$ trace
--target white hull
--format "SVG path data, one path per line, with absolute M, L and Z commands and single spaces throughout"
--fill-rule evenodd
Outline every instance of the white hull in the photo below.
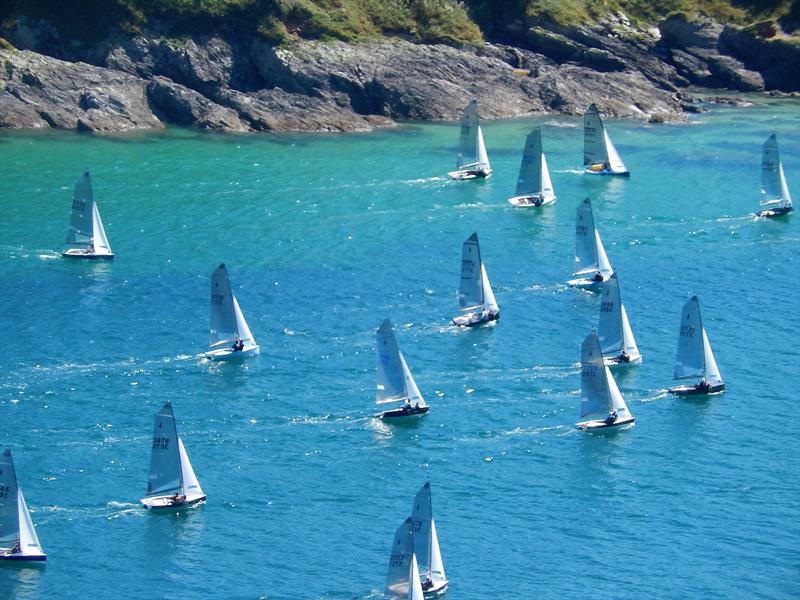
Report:
M 61 253 L 63 257 L 71 258 L 90 259 L 114 259 L 114 253 L 103 253 L 91 252 L 87 249 L 81 248 L 71 248 Z
M 465 169 L 451 172 L 447 172 L 449 177 L 454 180 L 459 180 L 486 179 L 490 177 L 493 171 L 490 169 L 487 170 L 481 169 L 474 170 L 470 169 Z
M 177 509 L 190 507 L 196 505 L 205 501 L 206 495 L 187 495 L 183 501 L 175 503 L 173 499 L 173 495 L 166 495 L 164 496 L 156 496 L 144 498 L 140 500 L 141 504 L 148 510 L 156 510 L 156 511 Z
M 627 361 L 622 359 L 620 355 L 613 357 L 604 357 L 604 364 L 609 367 L 622 366 L 637 365 L 642 363 L 642 355 L 630 355 Z
M 8 549 L 0 549 L 0 561 L 30 562 L 42 562 L 46 561 L 46 554 L 42 553 L 25 553 L 21 552 L 13 553 Z
M 600 288 L 603 282 L 607 280 L 607 278 L 600 280 L 596 280 L 593 278 L 587 278 L 578 278 L 570 280 L 566 282 L 569 286 L 587 290 L 590 291 L 598 291 Z
M 228 347 L 215 350 L 205 353 L 204 356 L 210 360 L 215 361 L 229 361 L 229 362 L 241 360 L 245 358 L 259 354 L 260 350 L 258 345 L 247 347 L 240 351 L 233 351 L 232 348 Z
M 409 423 L 417 420 L 427 414 L 429 410 L 428 406 L 408 409 L 404 408 L 393 409 L 376 415 L 384 421 Z
M 543 198 L 537 195 L 526 195 L 524 196 L 516 196 L 508 199 L 508 202 L 513 206 L 523 208 L 527 208 L 532 207 L 537 208 L 549 205 L 554 203 L 557 197 L 547 198 Z
M 446 580 L 434 582 L 433 586 L 427 589 L 423 589 L 423 593 L 425 598 L 429 598 L 444 593 L 446 590 L 449 582 Z
M 770 218 L 786 216 L 793 212 L 793 208 L 791 206 L 785 207 L 770 209 L 763 210 L 754 214 L 758 218 Z
M 668 392 L 675 395 L 684 396 L 694 395 L 699 396 L 717 395 L 723 393 L 725 389 L 725 385 L 723 384 L 706 388 L 699 387 L 699 384 L 695 385 L 684 385 L 678 386 L 668 389 Z
M 487 323 L 495 322 L 499 320 L 499 312 L 490 312 L 486 313 L 480 312 L 475 312 L 457 316 L 451 320 L 454 325 L 465 327 L 471 327 Z
M 597 419 L 580 422 L 575 425 L 582 431 L 589 431 L 594 432 L 619 430 L 625 426 L 631 426 L 635 424 L 635 419 L 632 417 L 628 419 L 618 419 L 612 423 L 608 423 L 605 419 Z
M 605 168 L 601 165 L 593 165 L 583 171 L 588 174 L 610 176 L 617 176 L 630 177 L 630 173 L 626 170 L 618 171 L 611 170 L 610 168 Z

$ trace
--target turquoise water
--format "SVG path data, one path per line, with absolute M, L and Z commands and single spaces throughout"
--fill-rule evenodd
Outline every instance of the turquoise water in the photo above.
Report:
M 800 594 L 800 437 L 798 319 L 800 304 L 800 214 L 781 221 L 757 221 L 761 143 L 776 130 L 791 193 L 800 198 L 800 103 L 774 101 L 747 108 L 716 108 L 685 126 L 609 121 L 609 132 L 633 176 L 628 180 L 581 175 L 582 137 L 579 119 L 558 117 L 484 124 L 494 176 L 486 182 L 450 182 L 444 174 L 455 165 L 455 124 L 407 125 L 396 130 L 354 135 L 212 135 L 184 131 L 106 138 L 52 132 L 0 134 L 0 277 L 0 447 L 10 447 L 49 563 L 43 568 L 0 567 L 0 597 L 255 598 L 380 598 L 394 530 L 410 512 L 413 495 L 429 477 L 451 598 L 797 598 Z M 614 436 L 586 436 L 573 428 L 579 414 L 579 344 L 598 319 L 598 297 L 565 287 L 573 264 L 575 207 L 589 196 L 645 363 L 617 377 L 637 425 Z M 209 502 L 179 515 L 151 515 L 137 506 L 146 486 L 153 414 L 167 400 L 172 401 L 182 436 Z M 374 418 L 374 331 L 386 316 L 395 324 L 398 342 L 432 411 L 414 427 L 386 427 Z M 681 306 L 695 292 L 728 391 L 702 401 L 669 397 Z M 263 354 L 241 365 L 211 364 L 199 358 L 207 342 L 209 275 L 223 261 Z M 74 179 L 87 167 L 116 260 L 91 264 L 61 259 Z M 482 254 L 503 315 L 496 328 L 453 329 L 462 240 L 479 232 Z M 509 207 L 524 138 L 532 124 L 541 124 L 558 202 L 539 213 Z

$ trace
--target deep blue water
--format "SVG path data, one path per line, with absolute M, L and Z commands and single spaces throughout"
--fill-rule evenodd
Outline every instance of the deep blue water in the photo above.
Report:
M 715 108 L 684 126 L 607 121 L 608 130 L 633 176 L 628 180 L 583 176 L 580 119 L 557 117 L 483 124 L 494 176 L 486 182 L 450 182 L 458 134 L 456 124 L 409 124 L 396 130 L 354 135 L 214 135 L 182 131 L 106 138 L 52 132 L 0 133 L 0 342 L 0 448 L 10 447 L 48 562 L 45 568 L 0 567 L 0 598 L 381 598 L 393 531 L 410 512 L 413 495 L 429 477 L 451 598 L 800 598 L 800 326 L 800 214 L 781 221 L 757 221 L 761 143 L 776 130 L 792 196 L 800 198 L 800 102 L 760 100 L 755 107 Z M 611 437 L 578 433 L 580 342 L 598 320 L 598 297 L 565 287 L 573 266 L 575 207 L 589 196 L 645 363 L 617 377 L 637 424 Z M 171 399 L 183 438 L 209 502 L 179 515 L 152 516 L 137 506 L 146 486 L 153 414 Z M 415 427 L 386 427 L 374 418 L 374 331 L 386 316 L 395 323 L 398 342 L 432 411 Z M 681 306 L 691 294 L 699 294 L 703 318 L 728 390 L 703 401 L 669 397 Z M 211 364 L 198 357 L 207 345 L 209 275 L 223 261 L 263 354 L 241 365 Z M 462 331 L 447 325 L 456 311 L 462 240 L 478 230 L 482 254 L 503 314 L 498 326 Z M 95 264 L 61 259 L 74 179 L 90 167 L 95 195 L 117 259 Z M 547 210 L 525 211 L 509 206 L 525 136 L 533 124 L 541 125 L 558 202 Z

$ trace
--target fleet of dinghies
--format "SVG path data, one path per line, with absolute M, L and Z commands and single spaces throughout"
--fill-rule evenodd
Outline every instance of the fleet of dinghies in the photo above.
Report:
M 581 392 L 579 429 L 585 431 L 614 431 L 636 423 L 608 367 L 642 362 L 620 293 L 618 275 L 613 271 L 596 227 L 589 198 L 577 207 L 574 273 L 568 285 L 601 293 L 597 334 L 593 330 L 581 344 Z M 445 591 L 448 587 L 432 510 L 430 482 L 416 493 L 411 515 L 395 531 L 385 589 L 391 595 L 416 600 Z M 171 402 L 167 401 L 155 416 L 146 496 L 139 501 L 146 509 L 157 512 L 195 506 L 206 499 L 177 429 Z M 376 332 L 377 368 L 376 405 L 401 405 L 376 415 L 388 422 L 412 421 L 430 411 L 397 344 L 390 320 L 386 318 Z M 725 388 L 701 318 L 698 298 L 694 295 L 682 309 L 674 379 L 698 381 L 668 389 L 675 395 L 707 395 L 722 392 Z M 0 560 L 41 561 L 46 560 L 15 472 L 10 449 L 0 455 Z M 210 344 L 205 356 L 211 360 L 229 360 L 256 354 L 259 350 L 232 289 L 226 267 L 221 263 L 211 276 Z M 463 244 L 459 307 L 462 314 L 452 319 L 454 325 L 471 326 L 498 320 L 499 308 L 483 264 L 477 233 L 471 234 Z M 65 258 L 114 258 L 92 192 L 89 171 L 76 180 Z M 556 200 L 542 146 L 540 127 L 527 136 L 515 196 L 508 201 L 515 206 L 544 206 Z M 492 174 L 478 118 L 477 101 L 471 101 L 461 121 L 458 170 L 448 174 L 455 180 L 486 178 Z M 584 162 L 590 174 L 629 175 L 604 127 L 594 103 L 584 115 Z M 776 135 L 772 134 L 763 145 L 760 217 L 786 216 L 793 209 L 778 151 Z

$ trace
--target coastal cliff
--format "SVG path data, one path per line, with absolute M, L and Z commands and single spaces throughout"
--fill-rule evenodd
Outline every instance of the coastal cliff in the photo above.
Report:
M 224 30 L 178 37 L 164 33 L 164 27 L 129 34 L 116 29 L 92 43 L 74 44 L 49 23 L 21 17 L 3 27 L 5 47 L 0 50 L 0 128 L 52 128 L 99 132 L 157 128 L 170 124 L 224 131 L 356 131 L 390 126 L 401 120 L 457 120 L 469 99 L 478 98 L 482 117 L 497 118 L 549 113 L 579 114 L 594 101 L 604 114 L 659 122 L 685 120 L 685 112 L 698 110 L 684 90 L 691 85 L 746 91 L 796 92 L 800 87 L 800 47 L 793 39 L 766 40 L 763 32 L 719 24 L 710 19 L 690 20 L 681 13 L 662 19 L 656 27 L 634 26 L 622 12 L 613 12 L 591 25 L 558 25 L 552 22 L 510 21 L 495 37 L 503 43 L 421 44 L 397 37 L 360 41 L 294 39 L 279 44 L 253 32 Z

